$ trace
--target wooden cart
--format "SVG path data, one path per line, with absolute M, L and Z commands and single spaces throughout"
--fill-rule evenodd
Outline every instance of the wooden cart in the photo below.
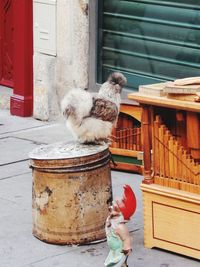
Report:
M 170 99 L 165 96 L 152 96 L 139 93 L 129 94 L 129 99 L 139 102 L 142 108 L 142 120 L 141 124 L 143 137 L 144 159 L 144 179 L 141 187 L 143 194 L 144 222 L 144 239 L 145 247 L 151 248 L 157 247 L 200 259 L 200 103 Z

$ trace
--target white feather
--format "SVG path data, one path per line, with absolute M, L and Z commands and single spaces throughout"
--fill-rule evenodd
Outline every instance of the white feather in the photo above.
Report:
M 79 126 L 74 124 L 72 121 L 68 120 L 66 124 L 68 128 L 73 134 L 75 138 L 78 137 L 79 141 L 83 142 L 95 142 L 96 140 L 105 139 L 111 134 L 112 128 L 112 123 L 110 122 L 102 121 L 102 120 L 90 117 L 86 118 L 85 118 Z
M 68 117 L 68 121 L 71 121 L 71 124 L 74 124 L 78 126 L 80 125 L 84 117 L 88 116 L 93 105 L 92 95 L 88 92 L 82 89 L 78 88 L 74 89 L 73 89 L 68 93 L 67 93 L 61 103 L 61 108 L 63 112 L 67 107 L 71 106 L 75 108 L 75 114 L 73 114 Z

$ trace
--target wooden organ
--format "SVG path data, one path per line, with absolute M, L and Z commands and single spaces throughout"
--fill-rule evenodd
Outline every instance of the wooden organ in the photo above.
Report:
M 174 188 L 200 194 L 200 142 L 198 146 L 200 135 L 200 127 L 195 125 L 199 125 L 198 115 L 193 116 L 189 113 L 189 118 L 187 118 L 187 123 L 186 123 L 184 114 L 180 111 L 175 115 L 182 121 L 177 121 L 177 129 L 176 127 L 177 132 L 173 134 L 163 122 L 160 115 L 156 115 L 155 119 L 153 122 L 153 135 L 152 139 L 153 153 L 153 163 L 154 179 L 154 183 L 160 185 Z M 190 121 L 190 118 L 194 118 L 195 116 L 197 121 L 194 126 L 194 120 Z M 190 142 L 197 143 L 196 147 L 191 146 Z M 191 130 L 193 130 L 195 134 L 190 133 Z M 187 129 L 182 127 L 184 125 L 186 125 Z M 187 137 L 186 135 L 185 130 L 187 130 Z M 181 127 L 179 125 L 182 123 Z M 185 115 L 188 117 L 188 114 Z M 190 136 L 188 136 L 188 132 Z
M 144 245 L 149 248 L 156 247 L 161 248 L 195 258 L 200 259 L 200 158 L 200 103 L 171 99 L 166 96 L 160 96 L 146 95 L 141 92 L 130 94 L 128 98 L 140 103 L 142 110 L 141 126 L 144 155 L 144 179 L 141 188 L 143 195 L 144 227 Z

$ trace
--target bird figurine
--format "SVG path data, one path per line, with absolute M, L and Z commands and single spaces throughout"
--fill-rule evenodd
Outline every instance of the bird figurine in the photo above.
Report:
M 85 90 L 78 88 L 72 90 L 66 94 L 61 103 L 61 107 L 63 114 L 66 119 L 67 126 L 71 131 L 75 138 L 81 143 L 93 143 L 98 144 L 104 142 L 108 142 L 113 128 L 116 125 L 120 108 L 121 98 L 121 93 L 122 89 L 126 83 L 126 79 L 124 75 L 118 72 L 113 72 L 115 73 L 111 73 L 106 82 L 103 83 L 100 88 L 98 93 L 95 95 Z

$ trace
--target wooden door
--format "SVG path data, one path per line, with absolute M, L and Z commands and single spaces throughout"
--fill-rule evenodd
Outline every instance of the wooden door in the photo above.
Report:
M 0 85 L 2 85 L 13 88 L 13 94 L 10 101 L 10 110 L 12 115 L 23 116 L 31 116 L 33 111 L 33 0 L 0 0 Z
M 12 87 L 13 87 L 13 27 L 13 1 L 11 0 L 1 0 L 0 3 L 0 84 L 5 86 Z

